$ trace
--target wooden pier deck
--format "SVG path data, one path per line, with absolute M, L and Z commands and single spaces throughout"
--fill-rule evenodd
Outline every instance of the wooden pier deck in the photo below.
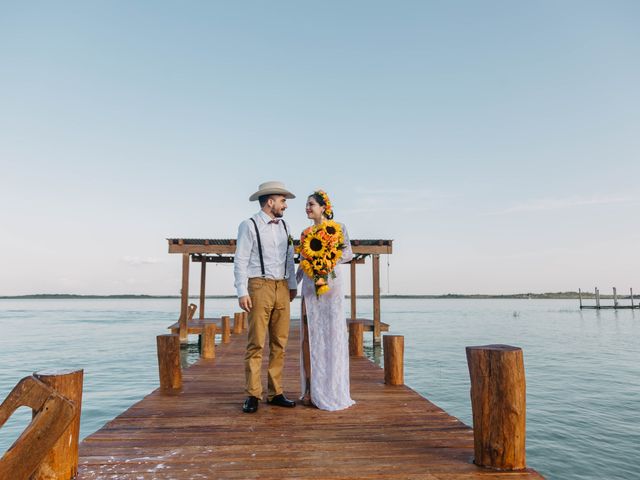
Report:
M 244 375 L 243 357 L 246 334 L 232 336 L 231 344 L 216 345 L 216 359 L 200 360 L 183 372 L 183 390 L 180 394 L 166 395 L 156 390 L 83 441 L 80 446 L 79 479 L 188 479 L 311 478 L 315 479 L 378 478 L 445 480 L 461 479 L 514 480 L 544 478 L 534 471 L 498 472 L 473 465 L 473 435 L 471 429 L 407 387 L 384 385 L 383 370 L 365 358 L 351 358 L 351 393 L 357 404 L 341 412 L 327 412 L 299 405 L 291 410 L 262 403 L 256 414 L 242 414 Z M 284 376 L 285 392 L 291 398 L 299 396 L 299 330 L 292 326 Z

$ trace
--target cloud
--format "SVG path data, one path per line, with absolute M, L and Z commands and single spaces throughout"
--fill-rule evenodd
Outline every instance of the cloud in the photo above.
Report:
M 134 266 L 148 265 L 162 263 L 162 261 L 156 258 L 151 257 L 147 257 L 143 258 L 136 256 L 126 256 L 121 259 L 129 265 Z
M 636 198 L 630 196 L 608 195 L 602 196 L 582 197 L 575 196 L 562 198 L 548 198 L 534 199 L 527 202 L 515 205 L 506 209 L 486 214 L 487 215 L 503 215 L 515 213 L 544 211 L 548 211 L 571 208 L 589 206 L 615 204 L 627 204 L 637 202 Z

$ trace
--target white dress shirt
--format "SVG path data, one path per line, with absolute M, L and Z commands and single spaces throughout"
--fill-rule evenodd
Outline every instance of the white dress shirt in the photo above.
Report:
M 279 280 L 287 278 L 290 290 L 295 290 L 297 286 L 294 268 L 294 250 L 293 245 L 289 245 L 287 255 L 287 248 L 289 240 L 288 236 L 283 225 L 284 220 L 279 218 L 279 223 L 269 223 L 272 219 L 261 210 L 252 217 L 257 225 L 261 241 L 265 273 L 264 278 Z M 234 263 L 235 288 L 239 297 L 248 295 L 248 278 L 262 277 L 258 243 L 253 222 L 249 219 L 244 221 L 239 225 Z M 287 229 L 291 228 L 287 224 Z

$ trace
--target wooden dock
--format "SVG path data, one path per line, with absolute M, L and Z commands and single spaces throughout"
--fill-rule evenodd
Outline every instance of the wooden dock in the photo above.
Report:
M 299 405 L 291 410 L 262 403 L 256 414 L 242 414 L 244 375 L 243 357 L 247 334 L 233 335 L 230 343 L 216 346 L 216 359 L 201 360 L 183 371 L 183 388 L 180 393 L 169 395 L 156 390 L 80 443 L 79 479 L 124 479 L 323 478 L 383 478 L 445 480 L 462 479 L 539 479 L 544 478 L 533 470 L 502 472 L 482 468 L 473 464 L 473 433 L 471 429 L 406 386 L 385 386 L 383 370 L 365 358 L 351 358 L 351 393 L 357 404 L 349 409 L 337 412 L 327 412 Z M 285 393 L 292 398 L 300 395 L 299 376 L 299 330 L 292 326 L 284 375 Z

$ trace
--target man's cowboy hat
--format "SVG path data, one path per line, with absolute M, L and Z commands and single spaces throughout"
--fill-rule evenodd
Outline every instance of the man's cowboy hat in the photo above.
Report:
M 260 196 L 267 195 L 273 195 L 273 194 L 286 196 L 284 198 L 291 199 L 295 198 L 295 195 L 287 190 L 282 182 L 274 181 L 271 181 L 260 184 L 258 191 L 249 197 L 249 200 L 252 201 L 258 200 Z

